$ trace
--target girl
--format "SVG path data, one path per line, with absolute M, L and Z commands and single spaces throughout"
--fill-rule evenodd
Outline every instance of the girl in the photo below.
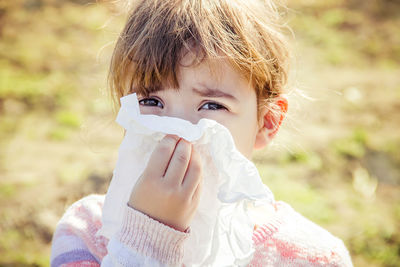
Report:
M 180 118 L 195 123 L 204 118 L 214 120 L 226 127 L 232 136 L 236 147 L 245 157 L 250 158 L 253 150 L 265 147 L 278 131 L 287 109 L 288 104 L 283 94 L 288 72 L 288 54 L 287 47 L 279 30 L 279 16 L 270 0 L 141 0 L 133 7 L 115 47 L 109 74 L 112 95 L 118 100 L 122 97 L 133 93 L 137 94 L 141 113 Z M 111 240 L 97 233 L 102 225 L 101 219 L 104 196 L 89 196 L 72 205 L 60 221 L 53 238 L 51 266 L 181 266 L 184 255 L 183 245 L 190 234 L 190 226 L 197 209 L 202 191 L 202 160 L 192 143 L 173 135 L 166 135 L 156 146 L 127 203 L 121 229 Z M 297 213 L 285 203 L 274 201 L 268 206 L 256 210 L 258 221 L 252 236 L 254 251 L 248 266 L 352 266 L 349 254 L 341 241 Z

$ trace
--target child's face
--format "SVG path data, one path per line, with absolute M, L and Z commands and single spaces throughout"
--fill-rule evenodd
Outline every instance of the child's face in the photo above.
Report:
M 153 114 L 161 116 L 165 116 L 176 117 L 187 120 L 193 123 L 197 123 L 202 118 L 206 118 L 214 120 L 225 126 L 229 130 L 232 135 L 238 150 L 245 156 L 250 158 L 256 141 L 256 136 L 259 131 L 260 127 L 257 117 L 257 104 L 256 93 L 247 80 L 245 79 L 224 60 L 218 60 L 216 70 L 216 74 L 212 75 L 211 71 L 206 61 L 192 67 L 180 67 L 178 76 L 179 84 L 179 90 L 168 88 L 158 91 L 147 96 L 138 95 L 140 106 L 141 114 Z M 218 75 L 218 79 L 214 78 Z

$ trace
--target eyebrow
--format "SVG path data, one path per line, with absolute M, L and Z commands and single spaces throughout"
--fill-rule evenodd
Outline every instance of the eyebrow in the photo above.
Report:
M 221 91 L 222 90 L 217 89 L 213 89 L 205 87 L 205 89 L 200 90 L 196 88 L 192 88 L 193 92 L 194 92 L 199 95 L 204 97 L 221 98 L 226 98 L 234 101 L 238 101 L 238 99 L 232 95 Z

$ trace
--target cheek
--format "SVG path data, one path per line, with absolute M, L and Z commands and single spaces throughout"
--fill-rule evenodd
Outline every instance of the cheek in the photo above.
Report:
M 235 143 L 236 147 L 242 154 L 248 158 L 250 158 L 251 157 L 255 142 L 255 139 L 257 131 L 257 124 L 249 121 L 244 120 L 240 123 L 233 125 L 230 126 L 232 127 L 227 127 L 230 131 Z
M 143 114 L 149 114 L 161 116 L 162 114 L 162 109 L 161 109 L 157 107 L 151 107 L 139 105 L 140 113 Z

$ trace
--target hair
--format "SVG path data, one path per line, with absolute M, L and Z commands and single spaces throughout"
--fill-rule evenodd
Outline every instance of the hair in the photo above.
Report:
M 127 22 L 118 39 L 112 57 L 109 72 L 109 84 L 111 94 L 116 105 L 120 106 L 119 97 L 135 92 L 139 94 L 146 95 L 166 87 L 179 88 L 177 74 L 181 65 L 181 59 L 188 52 L 195 52 L 196 56 L 193 65 L 208 59 L 215 59 L 223 57 L 250 82 L 256 93 L 258 109 L 283 93 L 288 78 L 289 58 L 288 46 L 281 31 L 283 27 L 278 10 L 271 0 L 142 0 L 136 2 L 128 14 Z

